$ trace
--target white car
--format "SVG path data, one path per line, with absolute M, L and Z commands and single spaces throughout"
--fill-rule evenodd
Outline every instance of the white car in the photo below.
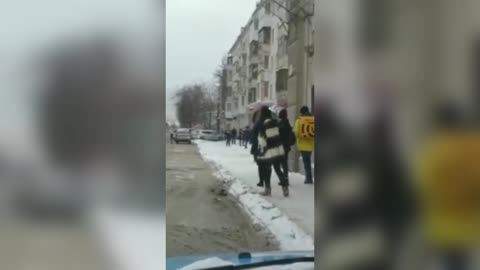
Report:
M 192 135 L 191 134 L 190 129 L 184 128 L 179 128 L 181 129 L 177 129 L 174 133 L 174 139 L 175 143 L 184 142 L 191 144 L 192 139 Z
M 223 136 L 220 134 L 216 133 L 216 131 L 212 130 L 200 130 L 199 133 L 199 139 L 211 141 L 217 141 L 222 140 Z
M 191 136 L 192 134 L 192 139 L 200 139 L 200 131 L 202 131 L 198 129 L 194 129 L 193 131 L 192 129 Z

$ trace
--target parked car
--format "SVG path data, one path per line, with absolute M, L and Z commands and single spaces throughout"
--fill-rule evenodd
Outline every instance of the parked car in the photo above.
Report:
M 200 130 L 198 129 L 193 129 L 191 133 L 192 139 L 200 139 Z
M 178 129 L 174 132 L 174 139 L 175 143 L 184 142 L 191 144 L 192 139 L 192 135 L 191 134 L 190 129 L 182 128 Z
M 217 131 L 211 130 L 200 130 L 199 135 L 199 139 L 211 141 L 219 141 L 223 139 L 223 135 L 221 134 L 215 132 Z

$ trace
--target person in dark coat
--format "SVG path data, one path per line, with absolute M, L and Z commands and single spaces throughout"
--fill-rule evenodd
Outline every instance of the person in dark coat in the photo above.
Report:
M 280 168 L 285 153 L 281 139 L 277 120 L 273 119 L 272 114 L 268 107 L 265 106 L 260 109 L 260 116 L 252 131 L 252 153 L 259 169 L 259 175 L 260 181 L 258 186 L 265 186 L 265 190 L 262 195 L 267 196 L 271 196 L 271 184 L 270 184 L 272 169 L 273 166 L 280 180 L 284 196 L 289 196 L 288 183 Z
M 230 146 L 231 140 L 231 136 L 229 131 L 228 130 L 226 131 L 225 132 L 226 146 Z
M 239 146 L 243 146 L 243 134 L 244 130 L 243 129 L 239 129 L 239 133 L 238 138 L 237 138 L 239 142 Z
M 280 136 L 285 152 L 284 158 L 281 163 L 286 182 L 289 183 L 288 174 L 289 176 L 288 156 L 291 149 L 291 146 L 295 144 L 296 139 L 291 125 L 288 119 L 287 113 L 287 109 L 282 109 L 279 114 L 279 128 Z
M 236 144 L 237 130 L 234 128 L 233 128 L 230 135 L 231 135 L 231 142 L 232 144 Z
M 243 137 L 242 139 L 244 142 L 245 149 L 247 149 L 250 137 L 250 131 L 249 126 L 246 126 L 243 132 Z

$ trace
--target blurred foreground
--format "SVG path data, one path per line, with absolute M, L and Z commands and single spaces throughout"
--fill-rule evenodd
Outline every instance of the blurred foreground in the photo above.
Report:
M 0 261 L 3 269 L 137 269 L 129 256 L 146 261 L 142 256 L 149 256 L 147 252 L 133 253 L 114 247 L 149 246 L 145 236 L 137 235 L 143 226 L 143 234 L 154 231 L 147 239 L 158 238 L 155 249 L 164 248 L 164 206 L 163 159 L 164 97 L 163 57 L 157 27 L 153 33 L 148 20 L 159 15 L 144 14 L 156 6 L 140 5 L 135 0 L 134 5 L 144 16 L 119 21 L 112 18 L 111 7 L 126 8 L 114 3 L 104 10 L 102 5 L 95 6 L 98 15 L 103 14 L 103 18 L 86 17 L 80 21 L 65 23 L 65 29 L 56 24 L 62 19 L 55 16 L 36 25 L 42 29 L 39 35 L 25 35 L 21 25 L 14 25 L 13 30 L 18 32 L 17 47 L 1 47 L 2 61 L 0 76 L 2 82 L 0 128 Z M 154 256 L 159 265 L 164 265 L 163 255 Z M 76 12 L 82 13 L 81 3 L 73 3 L 71 8 L 78 4 Z M 127 229 L 132 224 L 138 224 L 138 230 Z M 40 6 L 39 11 L 48 13 L 50 9 Z M 126 3 L 127 10 L 133 8 Z

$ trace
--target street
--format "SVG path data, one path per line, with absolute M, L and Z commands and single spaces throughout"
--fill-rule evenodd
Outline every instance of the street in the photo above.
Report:
M 200 155 L 196 144 L 167 144 L 166 151 L 166 222 L 167 256 L 181 256 L 250 251 L 261 251 L 278 250 L 278 245 L 272 236 L 267 233 L 259 226 L 252 223 L 250 217 L 246 215 L 233 198 L 228 195 L 221 181 L 213 175 L 213 171 Z

